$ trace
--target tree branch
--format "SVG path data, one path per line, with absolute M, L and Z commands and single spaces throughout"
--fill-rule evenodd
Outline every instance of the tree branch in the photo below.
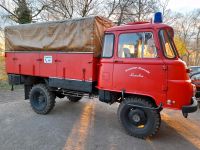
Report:
M 14 17 L 17 19 L 18 19 L 18 16 L 13 13 L 5 7 L 4 6 L 0 4 L 0 8 L 1 7 Z
M 31 17 L 33 18 L 39 15 L 47 6 L 45 5 L 43 5 L 41 9 L 39 9 L 37 13 Z

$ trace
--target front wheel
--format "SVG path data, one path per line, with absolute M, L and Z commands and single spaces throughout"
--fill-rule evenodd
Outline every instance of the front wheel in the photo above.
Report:
M 161 121 L 161 119 L 159 111 L 156 110 L 139 107 L 135 107 L 134 105 L 147 107 L 152 108 L 153 108 L 153 104 L 149 102 L 142 98 L 133 97 L 129 97 L 122 101 L 118 109 L 118 117 L 123 127 L 127 132 L 129 135 L 140 138 L 144 139 L 145 138 L 155 135 L 158 131 L 160 127 Z
M 50 91 L 49 91 L 48 87 L 43 84 L 38 84 L 34 86 L 33 87 L 30 92 L 30 103 L 32 108 L 36 113 L 41 114 L 47 114 L 52 110 L 55 105 L 55 97 L 56 97 L 54 93 Z

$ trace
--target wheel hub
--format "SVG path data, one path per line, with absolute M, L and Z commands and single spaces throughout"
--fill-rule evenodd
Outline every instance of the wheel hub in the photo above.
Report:
M 129 113 L 128 112 L 128 117 L 131 123 L 137 126 L 145 124 L 146 120 L 146 117 L 143 111 L 139 109 L 131 109 Z
M 45 99 L 44 98 L 44 97 L 40 95 L 38 99 L 39 103 L 43 103 Z
M 33 97 L 33 99 L 32 104 L 35 109 L 40 110 L 41 110 L 45 107 L 46 103 L 45 95 L 41 92 L 36 91 Z
M 141 120 L 140 116 L 138 114 L 134 114 L 136 115 L 132 115 L 134 116 L 132 117 L 133 121 L 138 122 Z

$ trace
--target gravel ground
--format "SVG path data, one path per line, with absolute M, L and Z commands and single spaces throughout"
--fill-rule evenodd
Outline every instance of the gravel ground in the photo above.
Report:
M 180 111 L 164 110 L 162 113 L 162 124 L 159 132 L 154 138 L 143 140 L 128 136 L 121 127 L 117 119 L 117 110 L 118 104 L 109 105 L 99 102 L 98 99 L 83 99 L 77 103 L 70 102 L 66 99 L 56 99 L 56 105 L 53 111 L 47 115 L 39 115 L 33 112 L 28 101 L 23 100 L 23 89 L 19 89 L 13 92 L 6 90 L 0 90 L 0 150 L 60 150 L 64 149 L 69 150 L 154 150 L 158 149 L 167 150 L 191 150 L 200 149 L 200 111 L 190 115 L 188 119 L 184 119 Z

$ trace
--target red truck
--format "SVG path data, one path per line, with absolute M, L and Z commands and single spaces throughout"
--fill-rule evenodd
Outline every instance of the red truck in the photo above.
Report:
M 66 21 L 23 25 L 7 27 L 5 30 L 6 44 L 6 67 L 9 79 L 9 83 L 13 85 L 20 84 L 24 84 L 25 99 L 30 99 L 30 103 L 33 110 L 39 114 L 47 114 L 53 109 L 56 97 L 62 98 L 67 96 L 70 101 L 75 102 L 79 101 L 84 96 L 98 96 L 100 101 L 110 104 L 117 102 L 120 103 L 117 114 L 120 122 L 127 133 L 138 138 L 144 138 L 155 135 L 158 131 L 161 123 L 160 111 L 164 108 L 182 110 L 184 117 L 197 110 L 197 102 L 195 96 L 196 89 L 188 76 L 189 70 L 184 62 L 180 59 L 173 40 L 174 32 L 172 27 L 161 23 L 161 13 L 156 13 L 154 22 L 133 22 L 119 26 L 112 26 L 109 21 L 100 17 L 92 17 Z

